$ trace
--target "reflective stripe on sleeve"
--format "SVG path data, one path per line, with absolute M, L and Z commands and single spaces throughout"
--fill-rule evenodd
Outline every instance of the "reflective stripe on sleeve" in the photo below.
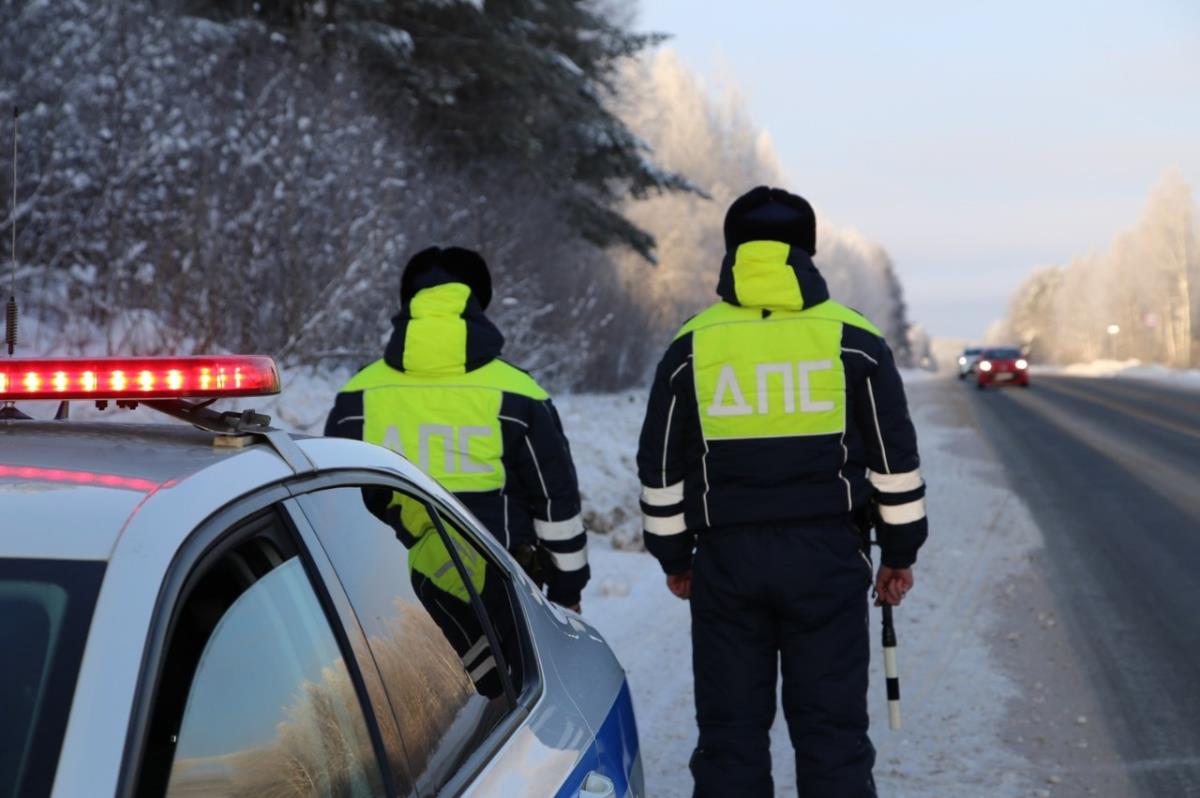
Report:
M 583 523 L 581 517 L 577 515 L 569 519 L 562 521 L 544 521 L 537 519 L 533 519 L 533 523 L 536 534 L 539 539 L 549 541 L 559 541 L 568 540 L 577 536 L 584 531 Z
M 490 656 L 480 664 L 480 665 L 470 672 L 469 676 L 474 683 L 478 683 L 480 681 L 492 671 L 496 669 L 496 663 L 494 657 Z
M 557 568 L 561 571 L 576 571 L 584 568 L 587 564 L 587 555 L 586 548 L 576 552 L 562 553 L 554 551 L 549 551 Z
M 487 649 L 489 644 L 486 636 L 480 636 L 469 650 L 461 658 L 465 666 L 470 667 L 473 662 Z
M 925 500 L 921 498 L 914 501 L 899 505 L 878 504 L 878 509 L 881 520 L 885 523 L 891 525 L 900 525 L 922 520 L 926 515 Z
M 656 488 L 642 485 L 641 500 L 647 504 L 653 506 L 669 506 L 684 501 L 684 482 L 680 481 L 672 485 L 660 488 Z
M 921 488 L 924 484 L 919 469 L 908 472 L 887 474 L 873 472 L 869 473 L 869 481 L 876 490 L 885 493 L 901 493 Z
M 662 536 L 681 534 L 687 531 L 684 513 L 680 513 L 675 515 L 666 517 L 658 517 L 647 515 L 643 515 L 644 530 L 649 533 Z

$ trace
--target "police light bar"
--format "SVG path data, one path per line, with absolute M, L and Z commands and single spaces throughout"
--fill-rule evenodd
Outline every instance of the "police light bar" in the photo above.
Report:
M 193 398 L 243 397 L 277 394 L 281 389 L 278 371 L 270 356 L 232 356 L 147 357 L 135 358 L 0 359 L 0 401 L 33 400 L 117 400 L 140 401 Z

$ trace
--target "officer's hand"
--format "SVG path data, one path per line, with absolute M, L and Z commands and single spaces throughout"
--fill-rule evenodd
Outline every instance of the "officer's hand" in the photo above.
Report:
M 666 580 L 668 589 L 677 597 L 683 600 L 687 600 L 690 598 L 692 582 L 692 570 L 691 569 L 679 574 L 667 575 Z
M 912 568 L 895 569 L 884 566 L 880 566 L 876 581 L 875 588 L 876 593 L 875 606 L 881 606 L 885 604 L 896 606 L 900 605 L 906 593 L 912 589 L 914 584 Z

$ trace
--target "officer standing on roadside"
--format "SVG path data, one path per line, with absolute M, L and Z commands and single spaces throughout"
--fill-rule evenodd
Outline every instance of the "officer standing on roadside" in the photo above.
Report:
M 882 563 L 875 581 L 879 601 L 897 605 L 913 584 L 911 568 L 928 531 L 916 439 L 894 358 L 879 330 L 860 314 L 830 299 L 824 280 L 811 261 L 816 251 L 816 216 L 804 198 L 760 186 L 734 202 L 725 219 L 726 252 L 717 288 L 721 300 L 686 323 L 659 362 L 637 453 L 647 549 L 662 563 L 672 593 L 691 602 L 694 676 L 699 742 L 691 761 L 696 796 L 772 796 L 769 737 L 776 709 L 776 681 L 782 668 L 782 703 L 795 753 L 799 794 L 808 798 L 861 798 L 875 795 L 866 698 L 869 653 L 867 593 L 873 574 L 860 531 L 872 512 L 882 545 Z
M 561 422 L 548 395 L 530 375 L 500 359 L 504 337 L 484 313 L 492 296 L 491 277 L 483 257 L 465 248 L 431 248 L 421 251 L 410 260 L 401 278 L 399 314 L 393 318 L 394 331 L 382 358 L 360 371 L 340 390 L 325 427 L 325 435 L 366 440 L 405 455 L 462 501 L 539 583 L 546 582 L 550 601 L 577 610 L 589 573 L 576 472 Z

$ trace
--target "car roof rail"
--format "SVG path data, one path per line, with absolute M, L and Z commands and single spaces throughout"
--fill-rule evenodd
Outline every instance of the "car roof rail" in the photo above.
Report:
M 270 426 L 271 417 L 251 409 L 236 411 L 215 411 L 209 407 L 216 399 L 194 402 L 181 399 L 165 399 L 161 400 L 146 400 L 141 403 L 152 409 L 188 423 L 201 430 L 215 434 L 214 445 L 219 447 L 239 448 L 260 439 L 268 443 L 292 470 L 297 475 L 314 471 L 315 466 L 287 431 Z M 118 407 L 132 409 L 136 407 L 139 402 L 120 400 L 116 402 Z

